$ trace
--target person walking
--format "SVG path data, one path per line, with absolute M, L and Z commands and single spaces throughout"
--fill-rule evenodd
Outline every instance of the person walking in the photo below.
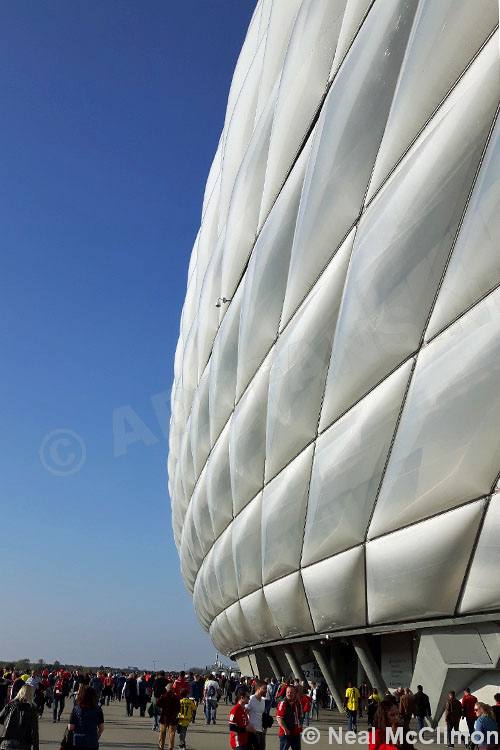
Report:
M 467 724 L 469 736 L 468 747 L 471 748 L 473 744 L 470 738 L 474 731 L 474 727 L 476 719 L 475 706 L 477 702 L 477 698 L 471 692 L 470 688 L 466 687 L 464 691 L 464 694 L 461 701 L 462 709 L 462 715 L 465 719 Z
M 158 699 L 162 696 L 168 683 L 165 675 L 165 671 L 161 670 L 154 679 L 152 689 L 152 714 L 153 722 L 152 731 L 157 731 L 159 728 L 159 710 L 157 704 Z
M 205 709 L 206 724 L 215 724 L 218 704 L 219 692 L 219 683 L 210 675 L 208 675 L 204 685 L 203 694 Z
M 450 691 L 445 706 L 445 718 L 447 729 L 447 748 L 454 748 L 454 739 L 455 735 L 459 730 L 459 725 L 462 714 L 462 705 L 456 697 L 455 691 Z
M 316 682 L 311 682 L 311 688 L 309 694 L 311 698 L 311 708 L 310 715 L 312 720 L 314 721 L 315 713 L 317 721 L 319 721 L 319 701 L 320 697 L 318 685 Z
M 24 684 L 17 693 L 15 698 L 3 708 L 0 714 L 0 724 L 4 725 L 3 737 L 0 743 L 0 750 L 39 750 L 38 713 L 37 709 L 33 703 L 34 692 L 32 686 Z
M 124 689 L 123 689 L 126 702 L 126 712 L 128 716 L 132 717 L 134 708 L 138 707 L 138 699 L 137 680 L 135 674 L 131 673 L 125 682 Z
M 182 689 L 180 696 L 180 708 L 177 720 L 177 729 L 179 737 L 179 748 L 184 749 L 186 746 L 186 737 L 189 726 L 192 722 L 194 713 L 196 709 L 196 704 L 194 700 L 189 697 L 189 689 Z
M 495 704 L 491 706 L 493 713 L 494 717 L 497 723 L 497 726 L 500 732 L 500 693 L 496 693 L 494 696 Z
M 102 694 L 104 698 L 105 703 L 106 707 L 110 705 L 110 701 L 114 699 L 114 679 L 111 672 L 108 672 L 104 678 L 103 685 L 103 690 Z
M 229 724 L 230 746 L 233 750 L 248 750 L 248 737 L 249 717 L 248 712 L 246 707 L 249 701 L 248 692 L 244 687 L 239 687 L 236 694 L 237 701 L 230 711 L 228 720 Z
M 354 686 L 349 682 L 345 693 L 344 706 L 346 710 L 348 721 L 348 731 L 357 731 L 357 716 L 360 696 L 358 688 Z
M 368 698 L 367 713 L 368 728 L 371 729 L 373 725 L 374 721 L 374 717 L 377 710 L 378 706 L 382 699 L 378 692 L 377 688 L 373 688 Z
M 177 726 L 178 716 L 180 709 L 180 699 L 174 692 L 172 683 L 168 683 L 162 696 L 157 701 L 157 706 L 160 711 L 159 750 L 164 750 L 166 739 L 168 735 L 168 750 L 174 750 L 175 735 Z
M 399 703 L 399 710 L 403 726 L 404 736 L 409 731 L 411 719 L 415 711 L 415 706 L 414 697 L 409 687 L 406 687 L 403 694 L 401 695 Z
M 297 692 L 295 686 L 289 685 L 286 689 L 286 693 L 284 699 L 280 700 L 277 707 L 276 717 L 279 728 L 278 732 L 279 740 L 279 750 L 300 750 L 301 744 L 302 719 L 300 703 L 297 698 Z
M 265 750 L 265 735 L 263 723 L 263 715 L 265 711 L 265 698 L 267 691 L 267 686 L 265 682 L 260 680 L 256 680 L 255 685 L 255 692 L 251 695 L 246 708 L 249 716 L 249 746 L 255 750 Z
M 195 723 L 197 709 L 203 697 L 203 683 L 199 675 L 195 674 L 191 682 L 190 687 L 190 697 L 195 701 L 196 707 L 193 716 L 192 722 Z
M 365 680 L 360 685 L 358 689 L 360 694 L 359 705 L 359 717 L 362 718 L 363 716 L 363 711 L 366 707 L 367 710 L 368 698 L 371 691 Z
M 490 750 L 497 746 L 498 730 L 492 707 L 485 703 L 477 701 L 474 708 L 476 718 L 474 728 L 475 739 L 480 741 L 476 743 L 477 750 Z
M 62 713 L 63 713 L 65 705 L 65 700 L 69 692 L 69 682 L 65 679 L 63 671 L 60 671 L 55 681 L 53 691 L 53 697 L 54 701 L 53 706 L 53 723 L 60 722 Z
M 426 720 L 431 718 L 431 709 L 428 695 L 424 693 L 422 685 L 418 685 L 416 693 L 414 695 L 414 709 L 417 725 L 417 731 L 421 731 L 425 726 Z
M 104 717 L 102 708 L 98 703 L 98 696 L 94 688 L 86 685 L 81 685 L 78 692 L 77 700 L 71 712 L 68 723 L 68 731 L 72 734 L 74 746 L 84 748 L 87 750 L 98 750 L 99 746 L 99 740 L 104 730 Z

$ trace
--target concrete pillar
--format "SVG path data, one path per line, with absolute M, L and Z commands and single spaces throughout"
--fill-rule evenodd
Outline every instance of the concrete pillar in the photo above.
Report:
M 371 652 L 365 636 L 356 636 L 351 639 L 358 658 L 361 663 L 364 670 L 371 685 L 377 689 L 381 695 L 385 694 L 387 687 L 380 671 Z
M 283 646 L 283 651 L 291 668 L 292 675 L 297 679 L 306 680 L 305 676 L 300 666 L 293 650 L 293 647 L 289 646 Z
M 281 678 L 281 674 L 280 670 L 279 665 L 271 649 L 265 649 L 265 654 L 268 660 L 275 677 L 279 680 Z
M 338 710 L 340 710 L 343 704 L 342 693 L 342 689 L 329 666 L 320 645 L 312 645 L 311 648 L 313 654 L 334 699 Z

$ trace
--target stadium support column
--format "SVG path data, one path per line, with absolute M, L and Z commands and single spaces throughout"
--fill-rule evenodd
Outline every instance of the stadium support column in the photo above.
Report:
M 298 662 L 292 646 L 284 646 L 283 651 L 289 664 L 291 668 L 291 672 L 295 679 L 306 680 L 305 676 L 301 667 Z
M 387 687 L 379 668 L 371 652 L 365 636 L 356 636 L 352 638 L 352 643 L 356 652 L 356 654 L 364 670 L 371 685 L 377 688 L 380 694 L 385 694 Z
M 281 676 L 281 673 L 279 665 L 274 655 L 270 649 L 265 649 L 265 654 L 268 660 L 275 677 L 279 680 Z
M 311 649 L 319 668 L 323 675 L 338 708 L 340 710 L 343 704 L 342 692 L 326 660 L 320 645 L 312 645 Z

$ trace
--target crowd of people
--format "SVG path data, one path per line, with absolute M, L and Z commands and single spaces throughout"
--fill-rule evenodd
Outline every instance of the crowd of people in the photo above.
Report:
M 131 673 L 105 671 L 89 672 L 45 669 L 22 674 L 7 669 L 0 677 L 0 724 L 4 724 L 0 750 L 39 750 L 38 721 L 47 707 L 54 723 L 60 722 L 67 700 L 71 700 L 71 709 L 61 742 L 61 750 L 77 747 L 98 750 L 100 738 L 104 730 L 104 707 L 113 702 L 124 703 L 126 716 L 132 717 L 137 710 L 140 717 L 150 716 L 152 730 L 158 733 L 159 750 L 173 750 L 177 736 L 179 748 L 185 748 L 189 727 L 199 719 L 202 705 L 204 724 L 216 725 L 219 706 L 223 700 L 229 708 L 229 743 L 231 748 L 241 750 L 265 750 L 267 731 L 276 721 L 280 750 L 300 750 L 302 731 L 320 717 L 320 710 L 336 708 L 346 715 L 346 729 L 357 732 L 359 719 L 366 715 L 368 729 L 372 729 L 369 750 L 390 750 L 383 733 L 387 727 L 402 727 L 405 736 L 414 718 L 418 731 L 430 724 L 431 710 L 429 698 L 420 684 L 414 694 L 407 686 L 381 694 L 365 682 L 357 686 L 349 682 L 345 690 L 342 706 L 336 706 L 324 681 L 261 679 L 240 676 L 235 673 L 212 673 L 201 675 L 183 672 Z M 497 732 L 500 725 L 500 693 L 494 696 L 495 704 L 491 706 L 481 701 L 466 687 L 460 700 L 451 690 L 443 710 L 448 733 L 448 747 L 453 748 L 455 737 L 460 737 L 459 726 L 461 719 L 465 719 L 468 731 L 463 740 L 471 749 L 474 732 L 485 740 L 474 744 L 481 750 L 494 750 L 487 732 Z

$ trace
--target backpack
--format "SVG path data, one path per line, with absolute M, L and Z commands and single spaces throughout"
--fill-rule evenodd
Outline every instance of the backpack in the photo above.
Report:
M 212 700 L 216 699 L 217 695 L 217 692 L 215 687 L 212 683 L 212 685 L 210 685 L 207 691 L 207 698 Z
M 14 740 L 18 742 L 22 745 L 31 746 L 32 742 L 32 707 L 29 702 L 13 700 L 8 706 L 8 712 L 4 721 L 4 731 L 3 740 Z

